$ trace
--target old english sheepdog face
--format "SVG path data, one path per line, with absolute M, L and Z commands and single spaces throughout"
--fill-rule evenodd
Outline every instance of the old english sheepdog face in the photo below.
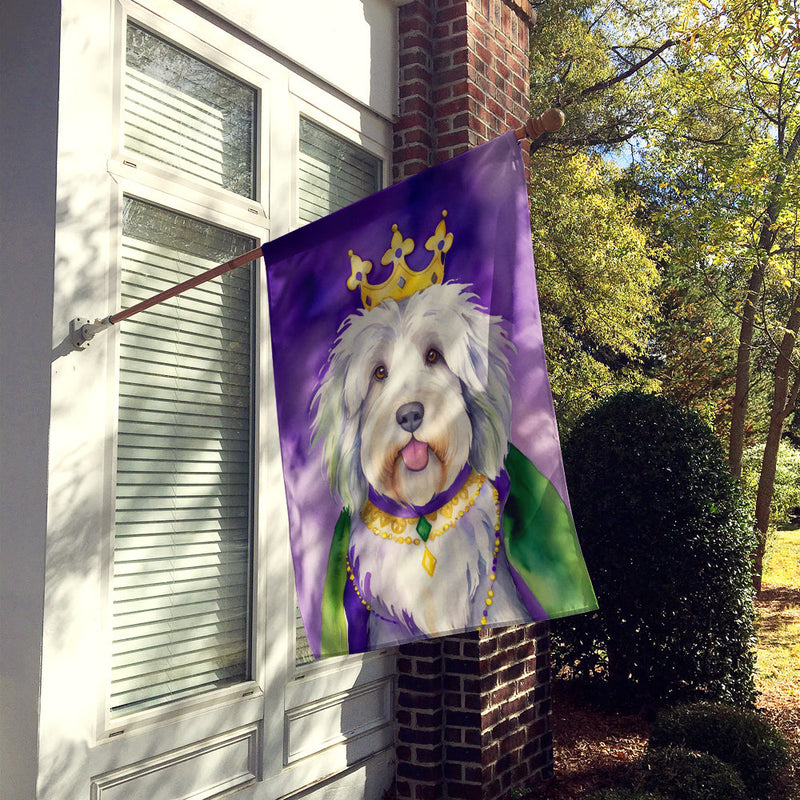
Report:
M 328 368 L 312 402 L 314 442 L 323 439 L 323 459 L 333 490 L 351 511 L 363 508 L 369 484 L 379 493 L 405 505 L 423 505 L 452 484 L 466 463 L 491 479 L 501 470 L 507 450 L 511 415 L 507 352 L 513 347 L 503 332 L 500 320 L 479 307 L 466 284 L 447 283 L 429 287 L 399 301 L 388 299 L 371 311 L 362 310 L 345 319 L 329 356 Z

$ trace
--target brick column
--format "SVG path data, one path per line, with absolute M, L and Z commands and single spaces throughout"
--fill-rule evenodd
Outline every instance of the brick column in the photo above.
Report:
M 394 125 L 394 179 L 400 180 L 462 152 L 524 122 L 529 112 L 528 89 L 529 31 L 535 16 L 530 0 L 412 0 L 399 7 L 399 106 Z
M 396 791 L 398 798 L 413 800 L 441 800 L 447 798 L 490 800 L 503 797 L 513 788 L 533 785 L 552 776 L 552 741 L 550 726 L 549 624 L 543 623 L 466 634 L 401 646 L 398 659 Z M 530 0 L 411 0 L 399 7 L 399 105 L 394 127 L 394 179 L 401 180 L 518 126 L 528 117 L 528 39 L 534 14 Z

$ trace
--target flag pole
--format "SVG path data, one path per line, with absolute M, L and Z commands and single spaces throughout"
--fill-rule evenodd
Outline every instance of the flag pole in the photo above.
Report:
M 518 140 L 527 139 L 533 141 L 545 133 L 558 131 L 563 126 L 565 119 L 564 112 L 558 108 L 552 107 L 536 118 L 528 117 L 524 125 L 515 129 L 515 135 Z
M 101 319 L 91 320 L 79 317 L 70 321 L 70 338 L 74 348 L 78 350 L 85 349 L 96 334 L 151 307 L 174 297 L 188 290 L 258 259 L 262 249 L 258 247 L 152 296 L 132 306 Z M 528 139 L 532 141 L 545 133 L 559 130 L 564 122 L 564 114 L 560 109 L 550 108 L 538 117 L 528 117 L 525 124 L 513 130 L 517 140 Z
M 110 327 L 115 324 L 136 314 L 228 272 L 252 262 L 260 257 L 262 248 L 258 247 L 169 288 L 128 308 L 93 322 L 86 319 L 76 318 L 70 322 L 70 335 L 73 345 L 77 349 L 84 349 L 95 334 Z

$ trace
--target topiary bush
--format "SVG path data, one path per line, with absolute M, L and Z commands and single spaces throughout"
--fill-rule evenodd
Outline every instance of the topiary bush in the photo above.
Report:
M 714 433 L 698 416 L 664 397 L 624 391 L 593 408 L 578 422 L 564 444 L 564 462 L 576 526 L 600 607 L 598 612 L 552 623 L 555 668 L 569 667 L 575 677 L 602 680 L 604 693 L 646 705 L 702 698 L 745 705 L 754 701 L 754 632 L 750 556 L 754 543 L 753 528 Z
M 748 795 L 741 777 L 734 768 L 712 755 L 679 747 L 668 747 L 649 751 L 640 764 L 633 778 L 633 787 L 640 791 L 651 791 L 663 794 L 671 800 L 748 800 Z
M 711 754 L 735 768 L 742 778 L 752 797 L 769 798 L 779 773 L 789 764 L 789 753 L 786 741 L 772 725 L 755 711 L 738 709 L 724 704 L 699 703 L 680 706 L 660 713 L 651 729 L 650 748 L 654 749 L 677 745 Z

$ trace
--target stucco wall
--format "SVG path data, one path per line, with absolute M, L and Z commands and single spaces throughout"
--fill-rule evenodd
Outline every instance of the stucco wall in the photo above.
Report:
M 35 795 L 39 674 L 41 649 L 46 520 L 47 449 L 50 401 L 50 331 L 52 318 L 56 158 L 55 154 L 60 22 L 58 4 L 45 0 L 5 3 L 0 8 L 0 271 L 2 282 L 0 289 L 0 743 L 0 771 L 4 800 L 28 800 Z

